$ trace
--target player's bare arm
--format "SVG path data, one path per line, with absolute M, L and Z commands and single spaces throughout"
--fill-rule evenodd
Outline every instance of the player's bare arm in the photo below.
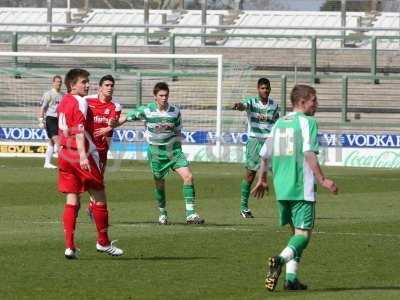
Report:
M 107 134 L 113 130 L 113 127 L 109 126 L 107 127 L 99 128 L 94 131 L 94 137 L 106 136 Z
M 85 149 L 85 139 L 83 131 L 82 133 L 76 134 L 76 142 L 77 148 L 80 158 L 80 165 L 82 169 L 91 171 L 90 170 L 90 166 L 89 162 Z
M 118 120 L 114 119 L 110 120 L 109 122 L 109 126 L 113 128 L 115 128 L 121 126 L 125 123 L 127 122 L 127 116 L 123 115 L 122 114 Z
M 325 177 L 319 165 L 317 157 L 315 153 L 311 151 L 307 151 L 304 153 L 305 159 L 306 161 L 316 177 L 317 181 L 325 188 L 327 189 L 334 194 L 338 194 L 338 189 L 335 183 L 331 180 Z
M 253 189 L 252 188 L 251 193 L 255 198 L 259 199 L 263 198 L 264 194 L 269 190 L 267 178 L 267 171 L 268 161 L 265 159 L 261 159 L 261 163 L 257 182 Z
M 38 124 L 40 128 L 44 128 L 45 127 L 45 123 L 44 118 L 48 107 L 47 103 L 47 99 L 43 99 L 43 102 L 41 106 L 40 107 L 39 111 L 38 120 L 39 124 Z
M 246 109 L 245 105 L 241 104 L 243 103 L 237 102 L 233 104 L 232 108 L 233 110 L 244 111 Z

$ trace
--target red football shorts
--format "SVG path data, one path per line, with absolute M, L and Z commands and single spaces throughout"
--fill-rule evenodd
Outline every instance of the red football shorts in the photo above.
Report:
M 81 168 L 79 160 L 79 154 L 76 150 L 68 149 L 62 147 L 58 155 L 58 167 L 59 173 L 58 188 L 61 193 L 79 193 L 89 190 L 87 189 L 100 190 L 104 189 L 103 176 L 101 170 L 101 164 L 99 160 L 97 152 L 88 154 L 88 158 L 90 167 L 90 170 L 85 170 Z

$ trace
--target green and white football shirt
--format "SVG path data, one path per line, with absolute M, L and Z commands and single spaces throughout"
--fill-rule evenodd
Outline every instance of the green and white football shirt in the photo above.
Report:
M 169 104 L 167 109 L 163 111 L 158 110 L 157 104 L 153 102 L 145 106 L 141 106 L 127 113 L 127 120 L 130 121 L 141 119 L 145 121 L 145 136 L 149 145 L 157 145 L 157 146 L 174 144 L 178 141 L 180 144 L 181 128 L 181 116 L 179 108 L 175 105 Z
M 304 153 L 310 151 L 318 153 L 319 149 L 317 131 L 318 133 L 317 123 L 316 119 L 299 112 L 292 112 L 278 120 L 272 130 L 270 136 L 260 152 L 261 157 L 271 160 L 275 191 L 277 200 L 298 200 L 315 201 L 315 180 L 313 172 L 305 160 Z
M 246 109 L 248 121 L 248 135 L 249 137 L 265 139 L 270 132 L 272 127 L 275 122 L 279 117 L 279 108 L 277 103 L 273 99 L 269 97 L 267 104 L 263 104 L 259 96 L 250 96 L 239 102 L 244 105 Z

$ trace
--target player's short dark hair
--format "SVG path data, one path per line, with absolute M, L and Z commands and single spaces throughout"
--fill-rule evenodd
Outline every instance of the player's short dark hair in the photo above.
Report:
M 316 90 L 312 87 L 308 85 L 300 84 L 298 84 L 292 89 L 290 97 L 292 105 L 294 106 L 302 99 L 303 99 L 307 100 L 316 95 Z
M 90 76 L 90 73 L 87 71 L 83 69 L 71 69 L 66 74 L 64 82 L 68 92 L 71 92 L 72 88 L 72 85 L 77 83 L 80 77 L 87 78 Z
M 258 88 L 259 87 L 263 85 L 265 85 L 270 88 L 271 87 L 269 79 L 268 79 L 264 77 L 262 78 L 260 78 L 257 83 Z
M 60 79 L 62 83 L 62 77 L 60 75 L 56 75 L 52 77 L 52 82 L 55 82 L 56 79 Z
M 153 91 L 153 95 L 155 96 L 157 95 L 159 91 L 164 90 L 162 91 L 167 91 L 169 94 L 169 87 L 167 83 L 163 82 L 159 82 L 154 86 Z
M 101 85 L 105 82 L 103 81 L 111 81 L 114 85 L 115 83 L 115 81 L 112 75 L 106 75 L 102 77 L 99 82 L 99 86 L 103 86 Z

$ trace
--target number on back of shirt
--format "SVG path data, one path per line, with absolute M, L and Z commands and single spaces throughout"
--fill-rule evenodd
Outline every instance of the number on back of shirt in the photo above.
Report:
M 274 152 L 274 156 L 290 156 L 294 155 L 294 129 L 292 128 L 276 128 L 274 134 L 274 147 L 273 145 Z

